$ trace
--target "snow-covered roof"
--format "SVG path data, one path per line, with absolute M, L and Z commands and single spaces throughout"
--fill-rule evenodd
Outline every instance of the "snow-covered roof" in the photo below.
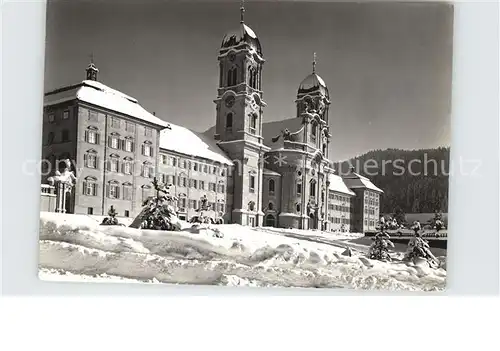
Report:
M 263 174 L 265 175 L 280 176 L 281 176 L 281 174 L 277 172 L 264 168 L 263 170 Z
M 213 138 L 206 134 L 195 132 L 187 128 L 172 124 L 167 128 L 160 132 L 160 148 L 163 149 L 173 151 L 187 155 L 198 157 L 221 163 L 223 164 L 232 165 L 233 163 L 226 155 Z
M 328 97 L 329 96 L 328 89 L 325 82 L 320 76 L 315 73 L 311 73 L 300 83 L 298 91 L 298 95 L 306 94 L 310 94 L 318 91 L 322 94 Z
M 114 111 L 163 127 L 167 127 L 169 123 L 157 117 L 146 110 L 138 103 L 138 100 L 123 93 L 107 86 L 99 82 L 91 80 L 85 80 L 78 84 L 46 93 L 44 100 L 44 106 L 48 106 L 75 99 L 89 103 Z
M 383 193 L 383 190 L 382 190 L 376 186 L 367 178 L 355 172 L 351 172 L 351 173 L 345 176 L 344 177 L 344 181 L 346 184 L 350 189 L 359 188 L 364 188 L 382 193 Z
M 350 190 L 346 185 L 343 180 L 340 176 L 334 174 L 330 174 L 328 179 L 330 183 L 329 184 L 329 190 L 342 193 L 351 195 L 355 195 L 355 193 Z
M 238 29 L 228 32 L 223 38 L 221 46 L 222 49 L 226 49 L 238 46 L 243 43 L 247 43 L 250 47 L 257 51 L 258 55 L 262 55 L 262 52 L 260 42 L 255 33 L 250 27 L 243 23 L 241 23 Z
M 282 142 L 273 142 L 272 139 L 276 137 L 282 133 L 286 129 L 293 133 L 301 129 L 302 125 L 302 118 L 290 118 L 288 119 L 263 123 L 262 129 L 263 139 L 264 137 L 263 143 L 267 146 L 271 147 L 272 149 L 276 149 L 282 146 Z M 279 139 L 282 141 L 282 138 Z

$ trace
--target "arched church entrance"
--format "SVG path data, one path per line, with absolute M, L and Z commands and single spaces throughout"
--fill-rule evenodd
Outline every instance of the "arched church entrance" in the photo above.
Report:
M 265 218 L 265 226 L 272 227 L 274 227 L 276 221 L 274 216 L 270 214 L 268 214 Z

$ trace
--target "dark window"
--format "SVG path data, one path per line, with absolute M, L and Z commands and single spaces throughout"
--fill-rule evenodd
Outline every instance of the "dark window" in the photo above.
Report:
M 273 204 L 271 201 L 268 205 L 268 210 L 272 211 L 274 208 Z
M 249 188 L 250 192 L 255 192 L 255 177 L 254 175 L 250 175 Z
M 312 196 L 315 196 L 316 184 L 315 182 L 311 182 L 310 185 L 310 194 L 308 195 Z
M 125 210 L 124 215 L 125 217 L 129 217 L 129 210 Z
M 297 183 L 296 190 L 297 195 L 300 195 L 302 191 L 302 185 L 301 183 Z
M 255 68 L 254 67 L 250 67 L 249 70 L 249 83 L 250 87 L 254 88 L 255 90 L 257 87 L 257 72 Z
M 233 115 L 232 113 L 228 113 L 226 117 L 226 128 L 227 130 L 231 130 L 232 129 L 233 121 Z
M 233 86 L 236 85 L 237 79 L 237 69 L 238 68 L 234 67 L 228 71 L 227 81 L 227 85 L 229 86 Z
M 87 211 L 88 215 L 93 215 L 93 208 L 92 207 L 88 207 Z
M 296 211 L 299 212 L 301 211 L 301 205 L 300 204 L 296 204 Z
M 65 130 L 67 129 L 63 130 L 62 131 L 62 142 L 68 142 L 69 140 L 69 130 Z
M 258 117 L 256 113 L 252 113 L 254 114 L 251 114 L 249 118 L 250 118 L 250 132 L 253 134 L 257 133 L 256 132 L 257 123 L 257 119 Z

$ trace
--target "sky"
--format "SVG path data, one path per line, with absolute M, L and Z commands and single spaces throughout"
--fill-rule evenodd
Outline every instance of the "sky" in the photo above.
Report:
M 262 85 L 264 99 L 268 105 L 264 111 L 264 122 L 296 117 L 295 100 L 299 84 L 312 70 L 313 52 L 317 55 L 316 71 L 328 85 L 331 100 L 329 122 L 331 133 L 330 155 L 332 160 L 343 160 L 374 149 L 396 148 L 409 149 L 431 148 L 450 145 L 451 84 L 453 39 L 453 9 L 451 5 L 434 3 L 369 3 L 246 1 L 245 23 L 252 28 L 260 40 L 265 60 Z M 214 2 L 206 1 L 126 0 L 122 2 L 110 0 L 78 0 L 72 1 L 50 0 L 47 9 L 45 74 L 45 91 L 83 81 L 91 53 L 99 70 L 99 81 L 136 98 L 143 107 L 165 120 L 202 132 L 215 125 L 215 103 L 218 81 L 217 56 L 224 34 L 239 27 L 240 2 L 236 0 Z

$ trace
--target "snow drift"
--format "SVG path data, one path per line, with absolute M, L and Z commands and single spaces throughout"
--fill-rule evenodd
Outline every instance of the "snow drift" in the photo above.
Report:
M 354 249 L 352 257 L 342 256 L 347 245 L 331 245 L 328 241 L 318 242 L 306 240 L 306 232 L 299 232 L 293 237 L 283 235 L 286 231 L 251 228 L 233 224 L 215 226 L 224 236 L 218 239 L 210 229 L 202 229 L 196 234 L 187 231 L 175 232 L 144 230 L 126 227 L 102 226 L 86 216 L 42 213 L 40 223 L 40 244 L 39 277 L 46 280 L 85 281 L 105 281 L 226 285 L 302 287 L 407 290 L 435 291 L 445 289 L 446 272 L 443 268 L 433 269 L 424 263 L 417 264 L 398 262 L 386 263 L 367 259 L 361 251 Z

